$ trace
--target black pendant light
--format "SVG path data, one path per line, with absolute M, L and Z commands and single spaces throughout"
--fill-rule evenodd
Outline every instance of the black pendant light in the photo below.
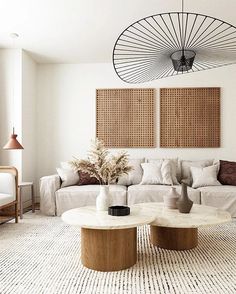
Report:
M 113 51 L 113 65 L 118 76 L 124 81 L 128 83 L 141 83 L 176 75 L 210 69 L 232 64 L 236 63 L 236 27 L 228 23 L 213 17 L 201 14 L 184 12 L 184 4 L 182 0 L 182 11 L 158 14 L 146 17 L 133 23 L 121 33 L 116 42 Z

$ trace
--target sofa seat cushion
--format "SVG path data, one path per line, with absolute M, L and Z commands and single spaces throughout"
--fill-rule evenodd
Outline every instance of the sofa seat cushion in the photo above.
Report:
M 171 188 L 170 186 L 162 185 L 133 185 L 129 187 L 128 188 L 128 205 L 137 204 L 135 203 L 154 202 L 163 202 L 163 196 L 167 194 L 170 190 Z M 188 187 L 188 194 L 190 199 L 196 204 L 200 204 L 200 191 L 197 190 L 190 187 Z M 176 187 L 179 194 L 181 193 L 181 185 L 176 185 L 173 187 Z
M 56 202 L 56 215 L 59 216 L 64 212 L 70 209 L 84 206 L 95 205 L 96 203 L 96 198 L 100 191 L 100 185 L 85 185 L 81 186 L 73 186 L 65 187 L 60 189 L 55 192 Z M 127 190 L 126 186 L 118 185 L 110 185 L 110 190 L 112 197 L 112 205 L 126 205 L 127 201 L 127 197 L 126 196 Z
M 15 197 L 14 196 L 10 194 L 0 193 L 0 206 L 3 206 L 12 202 L 15 201 Z
M 236 186 L 227 185 L 223 185 L 221 186 L 213 186 L 203 187 L 196 189 L 201 192 L 201 204 L 215 207 L 220 208 L 229 212 L 231 212 L 230 213 L 232 217 L 236 217 Z

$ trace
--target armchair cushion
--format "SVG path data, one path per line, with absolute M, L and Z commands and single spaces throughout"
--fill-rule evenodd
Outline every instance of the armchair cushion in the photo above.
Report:
M 13 199 L 13 200 L 9 202 L 11 202 L 15 200 L 16 196 L 15 181 L 15 176 L 13 174 L 7 173 L 0 173 L 0 193 L 12 195 Z
M 12 202 L 15 201 L 15 197 L 11 194 L 8 194 L 0 193 L 0 206 L 3 206 Z

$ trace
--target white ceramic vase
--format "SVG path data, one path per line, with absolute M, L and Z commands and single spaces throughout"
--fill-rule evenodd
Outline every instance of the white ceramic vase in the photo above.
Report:
M 175 187 L 171 187 L 171 189 L 167 195 L 164 195 L 163 199 L 164 201 L 164 205 L 166 208 L 173 209 L 177 209 L 177 205 L 176 203 L 180 196 L 176 191 L 176 188 Z
M 100 192 L 97 197 L 96 200 L 96 207 L 97 211 L 108 211 L 108 208 L 111 204 L 111 197 L 109 191 L 109 185 L 100 185 Z

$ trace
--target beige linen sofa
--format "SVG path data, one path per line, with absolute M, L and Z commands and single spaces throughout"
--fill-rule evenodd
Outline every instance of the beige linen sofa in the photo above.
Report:
M 44 176 L 40 180 L 40 209 L 43 214 L 54 216 L 59 216 L 65 211 L 73 208 L 91 205 L 95 205 L 97 196 L 100 189 L 100 185 L 88 185 L 61 187 L 61 180 L 58 175 Z M 182 179 L 188 179 L 189 183 L 188 191 L 189 197 L 195 204 L 200 204 L 217 207 L 229 211 L 233 217 L 236 217 L 236 186 L 228 186 L 224 185 L 218 186 L 208 186 L 195 189 L 191 187 L 191 181 L 190 166 L 194 166 L 205 167 L 213 164 L 213 160 L 188 161 L 186 160 L 176 160 L 176 173 L 177 181 L 174 186 L 177 188 L 177 192 L 181 194 L 181 188 L 180 183 Z M 144 185 L 140 184 L 142 177 L 142 170 L 141 163 L 151 161 L 150 159 L 130 159 L 132 166 L 133 164 L 134 169 L 129 175 L 121 178 L 117 184 L 110 185 L 110 189 L 112 197 L 112 205 L 129 205 L 146 202 L 162 202 L 165 194 L 169 192 L 171 186 L 165 185 Z

